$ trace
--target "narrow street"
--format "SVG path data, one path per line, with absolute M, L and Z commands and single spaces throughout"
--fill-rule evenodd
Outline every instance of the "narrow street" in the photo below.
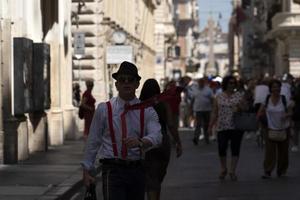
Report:
M 285 200 L 287 197 L 291 200 L 300 200 L 300 194 L 299 186 L 300 178 L 300 153 L 290 153 L 290 166 L 286 177 L 278 178 L 273 175 L 272 179 L 268 180 L 261 179 L 262 171 L 263 153 L 263 149 L 258 147 L 254 137 L 247 139 L 244 138 L 242 145 L 240 162 L 237 169 L 238 181 L 232 182 L 228 177 L 223 181 L 218 180 L 219 166 L 216 141 L 208 145 L 201 141 L 198 146 L 194 146 L 192 142 L 193 132 L 189 130 L 181 131 L 184 153 L 182 157 L 178 159 L 173 154 L 166 177 L 163 184 L 161 200 L 166 200 L 254 200 Z M 81 191 L 75 194 L 71 199 L 74 200 L 81 199 L 85 188 L 81 188 Z M 98 199 L 103 199 L 101 195 L 101 182 L 98 182 Z

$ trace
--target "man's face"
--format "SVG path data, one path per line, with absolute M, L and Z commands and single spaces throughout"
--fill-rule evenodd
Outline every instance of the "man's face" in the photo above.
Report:
M 118 91 L 121 96 L 124 95 L 133 95 L 135 94 L 135 90 L 139 87 L 139 82 L 136 77 L 135 77 L 131 75 L 120 74 L 119 76 L 118 74 L 117 80 L 115 84 Z

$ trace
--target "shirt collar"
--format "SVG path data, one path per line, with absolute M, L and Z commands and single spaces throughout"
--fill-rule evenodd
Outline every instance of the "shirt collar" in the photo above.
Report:
M 124 103 L 129 103 L 129 105 L 132 105 L 140 102 L 138 98 L 136 97 L 129 101 L 126 101 L 119 97 L 119 96 L 117 97 L 117 101 L 120 105 L 124 106 L 126 104 Z

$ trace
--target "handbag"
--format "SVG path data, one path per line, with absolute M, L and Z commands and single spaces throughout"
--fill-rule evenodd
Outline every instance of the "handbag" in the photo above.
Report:
M 258 123 L 256 117 L 256 113 L 244 112 L 236 112 L 235 114 L 234 112 L 233 119 L 234 125 L 236 130 L 245 131 L 256 131 L 258 128 Z
M 84 118 L 84 108 L 81 106 L 79 106 L 78 115 L 79 118 L 82 119 Z
M 83 200 L 97 200 L 96 187 L 96 185 L 94 184 L 90 184 L 90 186 L 86 188 L 86 190 L 85 195 Z
M 287 139 L 287 131 L 285 129 L 281 130 L 273 130 L 269 129 L 268 132 L 268 138 L 273 141 L 283 141 Z

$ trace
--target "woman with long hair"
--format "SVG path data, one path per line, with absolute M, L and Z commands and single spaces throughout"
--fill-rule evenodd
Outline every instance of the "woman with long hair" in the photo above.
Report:
M 158 115 L 161 126 L 161 132 L 163 136 L 162 143 L 158 148 L 154 148 L 146 152 L 145 157 L 146 183 L 146 188 L 147 196 L 148 200 L 160 200 L 161 184 L 167 171 L 168 164 L 170 159 L 171 146 L 168 130 L 176 143 L 176 149 L 177 157 L 181 156 L 182 152 L 181 141 L 178 132 L 177 127 L 172 119 L 171 109 L 167 103 L 163 102 L 159 102 L 153 106 Z M 140 96 L 140 100 L 144 101 L 156 95 L 160 94 L 160 88 L 158 82 L 154 79 L 147 79 L 142 88 Z

